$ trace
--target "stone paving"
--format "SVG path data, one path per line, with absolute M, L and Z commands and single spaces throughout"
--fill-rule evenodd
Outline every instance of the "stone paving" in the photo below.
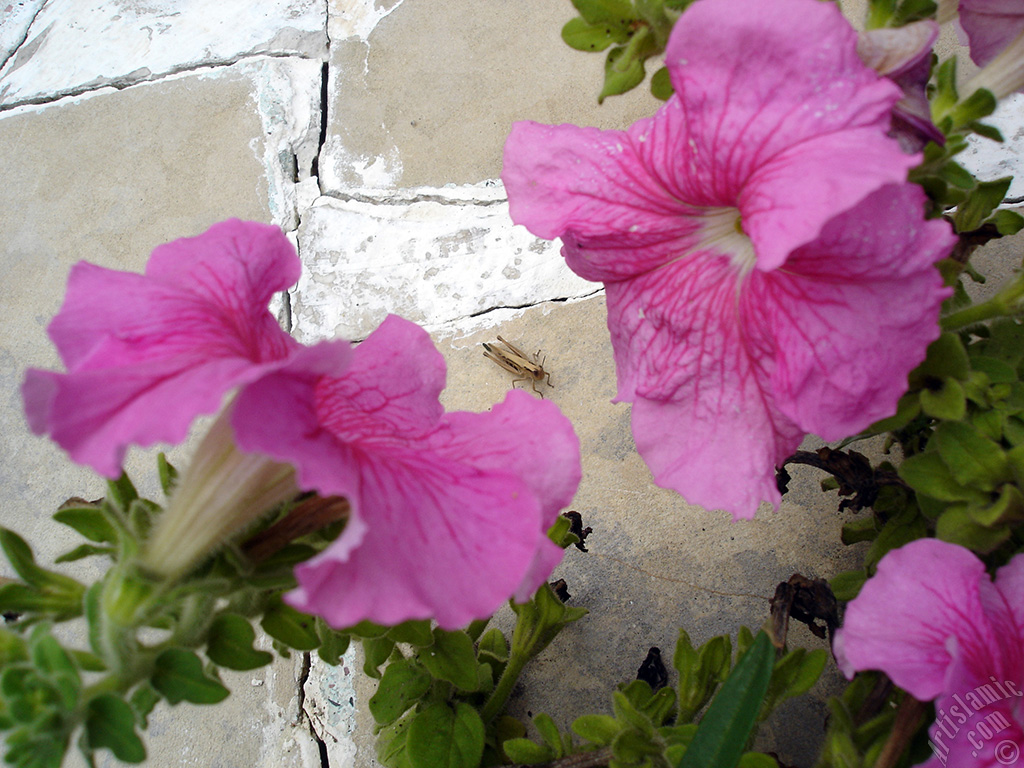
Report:
M 502 143 L 514 119 L 622 127 L 656 108 L 645 89 L 596 105 L 603 58 L 573 52 L 561 43 L 558 30 L 574 13 L 568 0 L 444 0 L 221 0 L 215 4 L 176 0 L 25 0 L 0 6 L 0 303 L 0 405 L 2 521 L 33 541 L 40 561 L 49 562 L 67 543 L 49 515 L 65 497 L 102 495 L 102 484 L 25 427 L 19 390 L 25 368 L 58 366 L 44 329 L 60 304 L 69 267 L 81 258 L 107 267 L 140 271 L 153 247 L 230 217 L 274 222 L 294 238 L 305 266 L 302 280 L 279 305 L 281 319 L 299 339 L 363 338 L 391 311 L 427 326 L 450 365 L 446 407 L 481 411 L 502 398 L 511 378 L 482 357 L 479 344 L 499 334 L 545 353 L 555 387 L 544 391 L 574 422 L 583 446 L 584 479 L 573 505 L 593 528 L 589 554 L 570 553 L 556 575 L 566 579 L 574 602 L 591 610 L 539 658 L 513 697 L 513 713 L 548 711 L 563 725 L 587 711 L 605 711 L 613 684 L 631 678 L 652 644 L 671 649 L 681 625 L 697 640 L 763 623 L 773 586 L 795 572 L 824 577 L 854 565 L 861 550 L 841 547 L 835 497 L 820 494 L 813 472 L 797 472 L 779 512 L 734 526 L 725 515 L 687 506 L 676 494 L 655 488 L 631 441 L 628 406 L 611 404 L 615 381 L 601 291 L 569 272 L 554 245 L 511 225 L 499 176 Z M 233 696 L 217 708 L 165 707 L 155 711 L 147 741 L 153 768 L 373 766 L 372 730 L 365 704 L 373 689 L 351 655 L 336 669 L 299 654 L 265 669 L 227 676 Z M 822 700 L 839 680 L 831 670 L 809 698 L 786 705 L 766 726 L 764 741 L 788 763 L 811 765 L 821 733 Z M 1000 119 L 1011 144 L 999 153 L 972 148 L 972 165 L 993 177 L 1014 169 L 1024 137 L 1019 101 Z M 128 467 L 144 490 L 156 495 L 152 451 L 133 453 Z M 1009 268 L 1017 258 L 1005 244 L 988 258 Z M 795 641 L 816 648 L 821 641 L 798 629 Z

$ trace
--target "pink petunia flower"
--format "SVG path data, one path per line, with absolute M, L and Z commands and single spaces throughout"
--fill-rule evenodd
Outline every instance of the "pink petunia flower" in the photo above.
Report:
M 875 669 L 883 671 L 899 686 L 921 701 L 936 700 L 936 720 L 929 730 L 933 757 L 925 765 L 929 768 L 997 768 L 1001 766 L 1024 765 L 1024 555 L 1018 555 L 999 570 L 993 583 L 981 561 L 966 548 L 933 539 L 920 539 L 888 553 L 856 599 L 847 606 L 844 622 L 835 639 L 834 650 L 842 672 L 851 679 L 856 671 Z
M 287 597 L 295 608 L 323 616 L 332 626 L 345 627 L 365 619 L 386 625 L 429 616 L 449 630 L 493 613 L 510 595 L 524 601 L 542 584 L 563 553 L 544 532 L 572 498 L 581 477 L 579 444 L 570 424 L 554 405 L 515 390 L 489 413 L 445 413 L 437 399 L 445 380 L 445 364 L 422 328 L 392 315 L 354 351 L 352 366 L 340 378 L 294 375 L 285 369 L 247 387 L 238 398 L 233 421 L 240 447 L 295 465 L 300 486 L 348 498 L 353 512 L 342 535 L 326 551 L 296 569 L 299 587 Z
M 886 136 L 892 108 L 902 93 L 859 61 L 856 34 L 833 5 L 812 0 L 699 0 L 675 24 L 665 56 L 676 94 L 654 115 L 621 132 L 517 122 L 506 144 L 503 175 L 513 220 L 543 238 L 562 237 L 567 264 L 580 275 L 606 284 L 609 324 L 617 367 L 618 400 L 632 402 L 632 427 L 637 446 L 659 485 L 675 489 L 691 502 L 751 518 L 761 500 L 780 502 L 773 469 L 811 432 L 829 440 L 844 437 L 893 412 L 907 378 L 937 334 L 938 306 L 948 293 L 933 265 L 955 242 L 947 224 L 923 219 L 924 194 L 905 182 L 907 170 L 919 161 Z
M 22 388 L 29 425 L 36 434 L 48 434 L 76 461 L 111 479 L 119 475 L 127 446 L 182 442 L 196 416 L 219 411 L 226 393 L 288 363 L 304 348 L 285 333 L 267 308 L 271 295 L 296 283 L 301 266 L 293 247 L 277 227 L 233 220 L 219 223 L 197 237 L 180 239 L 154 249 L 144 275 L 110 270 L 83 262 L 74 265 L 70 275 L 63 307 L 47 329 L 67 369 L 67 374 L 30 369 Z M 346 345 L 333 347 L 334 363 L 343 369 L 349 353 Z
M 864 63 L 899 86 L 903 92 L 903 98 L 893 107 L 890 132 L 907 152 L 919 152 L 929 140 L 943 145 L 946 137 L 932 124 L 930 106 L 926 94 L 926 87 L 930 77 L 932 48 L 939 33 L 939 24 L 930 20 L 923 20 L 898 28 L 873 29 L 859 33 L 857 51 Z
M 217 410 L 230 390 L 238 392 L 211 427 L 177 485 L 139 561 L 146 570 L 175 578 L 301 489 L 348 497 L 353 512 L 341 537 L 318 558 L 300 567 L 293 603 L 341 627 L 366 619 L 386 624 L 430 616 L 449 629 L 492 614 L 509 596 L 525 600 L 549 575 L 563 553 L 545 534 L 561 508 L 570 502 L 581 476 L 579 445 L 569 422 L 554 405 L 515 391 L 489 414 L 445 413 L 437 398 L 446 378 L 443 360 L 421 328 L 392 316 L 354 351 L 346 341 L 303 347 L 284 333 L 266 308 L 272 294 L 296 281 L 300 265 L 293 249 L 278 228 L 234 221 L 213 226 L 207 233 L 157 248 L 143 277 L 81 264 L 73 270 L 64 307 L 49 329 L 69 372 L 30 371 L 23 388 L 30 423 L 37 432 L 48 432 L 75 458 L 114 478 L 128 445 L 182 440 L 195 416 Z
M 939 0 L 938 21 L 943 22 L 958 16 L 959 22 L 969 42 L 971 59 L 983 69 L 967 85 L 964 90 L 967 95 L 979 88 L 984 88 L 992 92 L 998 100 L 1024 88 L 1024 3 L 1017 0 Z

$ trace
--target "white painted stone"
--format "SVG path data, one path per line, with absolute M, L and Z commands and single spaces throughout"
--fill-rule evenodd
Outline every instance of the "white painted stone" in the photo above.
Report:
M 1015 176 L 1007 196 L 1014 199 L 1024 198 L 1024 94 L 1018 93 L 1004 100 L 993 115 L 981 121 L 999 128 L 1005 141 L 1001 144 L 988 139 L 974 136 L 969 140 L 969 146 L 958 158 L 962 165 L 983 180 L 991 180 L 1011 175 Z
M 265 0 L 255 7 L 249 0 L 223 0 L 213 3 L 196 0 L 123 0 L 117 3 L 83 3 L 76 0 L 49 0 L 35 18 L 26 40 L 0 71 L 0 107 L 46 100 L 107 85 L 122 85 L 152 79 L 205 65 L 232 63 L 246 56 L 263 53 L 319 59 L 327 57 L 326 6 L 316 0 Z
M 321 198 L 305 216 L 299 229 L 300 256 L 303 260 L 303 275 L 293 293 L 293 334 L 304 343 L 326 338 L 361 339 L 370 333 L 391 312 L 432 329 L 500 307 L 521 307 L 556 298 L 573 298 L 593 294 L 599 287 L 572 274 L 559 254 L 558 244 L 534 238 L 522 227 L 513 227 L 506 202 L 486 204 L 443 204 L 432 200 L 402 204 L 379 204 Z
M 32 20 L 44 4 L 45 0 L 17 0 L 0 7 L 0 68 L 11 55 L 25 40 Z
M 357 706 L 361 703 L 358 698 L 355 683 L 355 675 L 363 673 L 356 664 L 356 645 L 352 644 L 337 666 L 328 666 L 315 653 L 311 654 L 311 663 L 309 675 L 305 683 L 304 711 L 317 735 L 326 747 L 329 765 L 333 768 L 355 768 L 358 750 L 354 738 Z M 372 761 L 365 753 L 357 764 L 361 766 L 369 766 Z
M 250 146 L 264 164 L 268 186 L 268 201 L 274 223 L 286 230 L 293 230 L 298 224 L 298 210 L 308 206 L 308 194 L 301 205 L 297 196 L 297 182 L 309 180 L 313 162 L 317 154 L 320 129 L 320 90 L 321 66 L 319 61 L 291 57 L 287 58 L 261 57 L 256 61 L 242 63 L 238 68 L 253 79 L 255 105 L 264 128 L 263 135 L 250 140 Z
M 328 23 L 328 30 L 331 41 L 337 41 L 352 38 L 356 38 L 365 42 L 380 21 L 399 7 L 405 0 L 394 0 L 391 4 L 381 8 L 375 0 L 333 0 L 330 4 L 330 15 Z

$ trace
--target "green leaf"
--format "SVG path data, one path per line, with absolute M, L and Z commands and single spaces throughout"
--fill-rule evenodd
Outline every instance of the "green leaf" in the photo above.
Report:
M 979 228 L 1003 200 L 1012 180 L 1012 176 L 988 182 L 979 182 L 974 190 L 968 196 L 965 202 L 959 206 L 954 217 L 954 223 L 957 232 L 969 232 Z
M 741 756 L 736 768 L 778 768 L 778 762 L 771 756 L 763 753 L 755 752 L 747 752 Z
M 215 618 L 209 629 L 206 653 L 210 660 L 223 667 L 236 670 L 250 670 L 264 666 L 272 662 L 274 657 L 271 653 L 254 649 L 255 631 L 249 621 L 241 615 L 230 613 L 223 613 Z
M 308 651 L 317 648 L 321 642 L 315 630 L 315 623 L 313 618 L 294 609 L 277 599 L 267 608 L 261 621 L 261 626 L 271 637 L 290 648 L 301 651 Z
M 227 697 L 230 692 L 220 682 L 209 677 L 204 673 L 202 663 L 198 656 L 193 652 L 177 648 L 171 648 L 164 651 L 157 657 L 151 683 L 172 705 L 184 701 L 199 704 L 217 703 Z
M 1017 523 L 1024 519 L 1024 497 L 1018 487 L 1010 483 L 1003 485 L 997 499 L 991 504 L 983 507 L 972 505 L 968 505 L 967 512 L 973 520 L 988 528 L 1013 523 Z
M 434 703 L 417 712 L 409 727 L 406 744 L 412 768 L 478 768 L 483 753 L 485 734 L 484 724 L 475 708 L 460 701 L 454 708 L 444 703 Z
M 994 126 L 975 121 L 968 124 L 968 128 L 978 135 L 1000 143 L 1004 142 L 1004 138 L 1001 132 Z
M 877 535 L 878 531 L 876 527 L 874 517 L 869 515 L 852 521 L 843 525 L 841 535 L 842 544 L 849 545 L 860 542 L 873 540 Z
M 72 562 L 83 559 L 90 556 L 105 555 L 113 558 L 116 553 L 116 549 L 112 547 L 87 544 L 82 544 L 74 549 L 57 557 L 54 562 L 57 563 Z
M 448 631 L 434 629 L 434 644 L 418 653 L 419 660 L 434 678 L 447 681 L 464 691 L 475 691 L 479 684 L 476 655 L 472 641 L 465 631 Z
M 632 47 L 617 47 L 610 50 L 606 58 L 604 83 L 597 102 L 601 104 L 608 96 L 619 95 L 627 92 L 641 83 L 645 76 L 645 71 L 643 59 L 635 54 Z M 644 34 L 646 28 L 635 34 Z
M 126 513 L 132 501 L 139 498 L 137 491 L 126 473 L 122 471 L 119 479 L 107 482 L 107 493 L 106 500 L 122 512 Z
M 933 418 L 954 421 L 964 418 L 966 411 L 966 396 L 963 387 L 959 381 L 953 378 L 944 378 L 936 388 L 925 388 L 919 394 L 921 407 L 925 414 Z
M 935 71 L 936 88 L 931 105 L 933 118 L 937 123 L 951 110 L 958 100 L 958 95 L 956 87 L 956 74 L 957 58 L 954 56 L 941 63 Z
M 941 379 L 949 377 L 960 380 L 965 380 L 970 372 L 970 365 L 967 353 L 962 341 L 956 333 L 946 332 L 928 346 L 926 360 L 911 374 L 911 382 L 916 386 L 921 387 L 928 377 Z
M 581 737 L 599 746 L 608 746 L 623 728 L 615 718 L 607 715 L 585 715 L 576 719 L 572 724 L 572 730 Z
M 1010 479 L 1009 465 L 1004 452 L 996 443 L 984 437 L 971 425 L 960 422 L 947 422 L 940 425 L 933 435 L 940 456 L 948 468 L 954 480 L 962 486 L 971 486 L 986 491 L 991 491 L 999 484 Z
M 854 599 L 867 579 L 867 576 L 863 569 L 842 572 L 833 577 L 829 583 L 834 595 L 838 601 L 847 602 Z
M 938 539 L 963 546 L 978 553 L 985 554 L 994 550 L 1004 543 L 1012 535 L 1009 527 L 990 528 L 983 526 L 972 519 L 967 511 L 966 505 L 958 504 L 948 508 L 937 520 L 935 535 Z
M 25 540 L 9 529 L 0 528 L 0 545 L 15 571 L 29 585 L 55 596 L 60 595 L 73 602 L 80 600 L 86 588 L 74 579 L 45 569 L 36 564 L 31 548 Z
M 965 99 L 957 103 L 950 113 L 954 129 L 971 125 L 981 118 L 987 117 L 993 113 L 997 105 L 997 101 L 992 93 L 986 89 L 978 89 Z
M 557 725 L 551 717 L 545 713 L 540 713 L 533 718 L 534 724 L 545 745 L 549 747 L 554 754 L 555 759 L 562 757 L 564 753 L 562 739 L 560 732 Z
M 668 68 L 663 66 L 655 72 L 652 77 L 650 86 L 652 95 L 656 98 L 662 101 L 667 101 L 674 92 Z
M 509 652 L 507 640 L 502 632 L 496 628 L 492 628 L 485 633 L 479 642 L 478 649 L 478 653 L 481 660 L 486 661 L 492 660 L 503 663 L 507 661 Z
M 321 617 L 315 617 L 315 630 L 321 642 L 317 649 L 319 657 L 326 663 L 332 666 L 338 665 L 342 656 L 347 652 L 350 642 L 350 635 L 333 629 Z
M 740 659 L 709 706 L 700 723 L 693 739 L 679 764 L 679 768 L 723 768 L 736 765 L 744 751 L 744 747 L 753 728 L 763 699 L 768 688 L 774 664 L 774 649 L 766 633 L 758 633 L 752 646 Z
M 555 757 L 550 748 L 537 744 L 527 738 L 513 738 L 505 741 L 502 746 L 505 753 L 509 760 L 516 764 L 527 765 L 534 765 L 549 762 Z
M 407 739 L 409 726 L 415 714 L 411 712 L 394 723 L 382 729 L 377 739 L 376 748 L 377 757 L 380 763 L 388 768 L 412 768 L 407 748 Z
M 389 725 L 397 720 L 429 691 L 432 682 L 430 676 L 419 664 L 409 659 L 402 659 L 391 663 L 385 669 L 377 690 L 369 701 L 369 709 L 377 725 Z
M 378 638 L 364 638 L 362 642 L 364 659 L 363 670 L 369 677 L 379 679 L 381 675 L 379 668 L 388 660 L 395 648 L 395 642 L 386 637 Z
M 636 20 L 632 5 L 628 0 L 572 0 L 572 3 L 583 19 L 592 24 L 609 23 L 624 25 Z
M 130 697 L 129 702 L 138 723 L 141 728 L 146 729 L 148 722 L 148 717 L 157 703 L 160 699 L 160 694 L 147 682 L 137 687 Z
M 952 160 L 949 160 L 942 165 L 939 172 L 941 177 L 950 183 L 963 189 L 972 189 L 976 182 L 974 176 Z
M 166 455 L 161 451 L 157 457 L 159 479 L 164 496 L 169 498 L 177 483 L 178 477 L 178 472 L 174 466 L 168 461 Z
M 7 612 L 20 613 L 38 613 L 52 615 L 60 619 L 73 617 L 80 613 L 80 604 L 64 596 L 41 592 L 24 584 L 11 583 L 0 586 L 0 610 Z
M 398 643 L 404 643 L 420 647 L 426 647 L 432 644 L 434 640 L 429 620 L 410 620 L 389 629 L 386 636 Z
M 101 508 L 97 506 L 66 507 L 53 514 L 54 520 L 75 530 L 88 540 L 99 543 L 117 543 L 118 539 L 117 531 Z
M 963 487 L 952 476 L 950 469 L 937 452 L 930 451 L 907 458 L 899 467 L 898 475 L 918 493 L 936 499 L 949 502 L 958 501 L 983 500 L 985 496 L 979 491 Z
M 121 762 L 132 763 L 142 763 L 146 757 L 146 751 L 143 743 L 135 731 L 135 717 L 131 707 L 121 699 L 112 694 L 104 694 L 90 700 L 88 704 L 85 725 L 85 735 L 90 749 L 108 748 Z
M 882 557 L 890 551 L 898 548 L 914 540 L 927 536 L 928 528 L 926 521 L 919 513 L 917 509 L 912 508 L 898 514 L 886 522 L 865 555 L 865 566 L 870 568 L 880 561 Z
M 1024 216 L 1014 211 L 1004 209 L 996 211 L 991 220 L 996 227 L 1000 235 L 1009 236 L 1016 234 L 1024 228 Z
M 629 38 L 629 32 L 621 26 L 603 23 L 597 24 L 591 24 L 582 18 L 576 17 L 565 24 L 562 29 L 561 34 L 563 41 L 572 48 L 578 50 L 586 52 L 598 52 L 607 49 L 610 45 L 626 42 Z

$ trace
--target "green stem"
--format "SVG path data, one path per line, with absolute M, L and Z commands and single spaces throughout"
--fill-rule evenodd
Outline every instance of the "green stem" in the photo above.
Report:
M 942 319 L 940 323 L 943 331 L 955 331 L 994 318 L 1010 316 L 1016 314 L 1020 311 L 1019 303 L 1024 296 L 1024 279 L 1020 277 L 989 300 L 960 310 Z
M 480 715 L 485 724 L 490 722 L 502 712 L 508 699 L 526 664 L 532 656 L 528 653 L 513 653 L 506 666 L 497 684 L 481 710 Z

